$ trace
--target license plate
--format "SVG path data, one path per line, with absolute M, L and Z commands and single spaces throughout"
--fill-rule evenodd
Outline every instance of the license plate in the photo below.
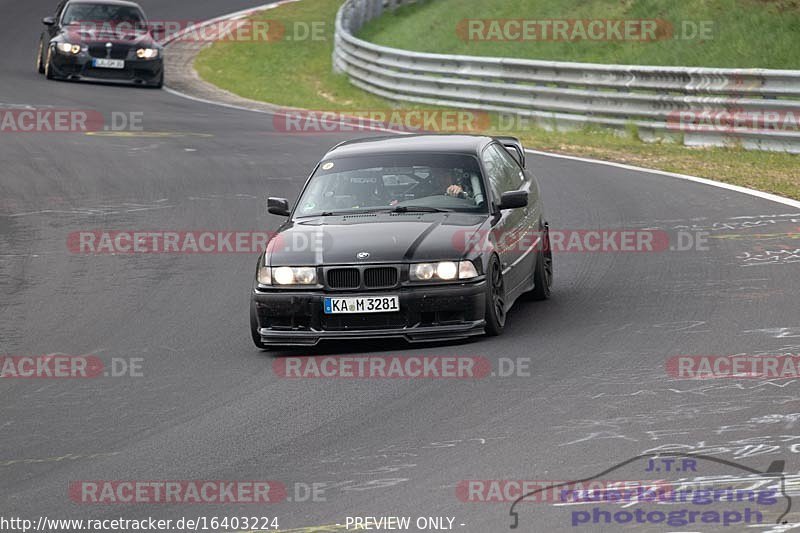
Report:
M 399 296 L 377 296 L 375 297 L 346 297 L 340 298 L 326 297 L 324 300 L 324 314 L 330 314 L 374 313 L 389 312 L 395 312 L 399 311 Z
M 100 58 L 96 58 L 92 60 L 92 66 L 100 68 L 123 69 L 125 65 L 124 60 L 112 59 Z

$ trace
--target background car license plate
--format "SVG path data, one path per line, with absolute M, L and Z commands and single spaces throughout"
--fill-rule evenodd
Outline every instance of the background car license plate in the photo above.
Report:
M 96 58 L 91 61 L 94 67 L 102 68 L 123 69 L 124 67 L 124 60 L 112 59 L 100 58 Z
M 368 313 L 395 312 L 399 311 L 399 296 L 377 296 L 375 297 L 354 297 L 340 298 L 326 297 L 324 300 L 324 310 L 325 314 L 353 313 Z

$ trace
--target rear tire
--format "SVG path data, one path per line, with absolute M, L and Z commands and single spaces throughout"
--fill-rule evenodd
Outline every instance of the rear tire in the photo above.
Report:
M 251 301 L 250 310 L 250 325 L 251 335 L 254 343 L 256 347 L 262 350 L 268 350 L 268 346 L 262 342 L 257 319 L 255 302 Z
M 486 278 L 487 288 L 485 315 L 485 333 L 489 336 L 498 336 L 503 332 L 506 318 L 506 298 L 501 266 L 497 256 L 492 256 L 488 266 Z
M 539 247 L 536 264 L 533 275 L 534 288 L 530 293 L 531 300 L 545 300 L 550 297 L 553 277 L 553 265 L 552 250 L 549 237 L 549 225 L 545 222 L 542 241 Z

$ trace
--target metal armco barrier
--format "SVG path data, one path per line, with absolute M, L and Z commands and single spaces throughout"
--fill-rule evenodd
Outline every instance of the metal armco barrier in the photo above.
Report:
M 771 150 L 800 153 L 800 70 L 736 69 L 613 65 L 422 53 L 380 46 L 354 37 L 365 23 L 400 5 L 415 3 L 411 0 L 346 0 L 337 14 L 333 58 L 334 70 L 347 74 L 353 84 L 369 92 L 392 100 L 496 112 L 510 126 L 519 126 L 522 119 L 546 128 L 579 128 L 589 124 L 621 130 L 635 129 L 643 140 L 669 139 L 682 141 L 685 145 L 715 145 L 738 144 L 748 149 Z

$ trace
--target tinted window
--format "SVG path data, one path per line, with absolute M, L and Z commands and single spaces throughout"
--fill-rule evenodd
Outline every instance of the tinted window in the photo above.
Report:
M 487 212 L 483 182 L 477 159 L 468 155 L 431 154 L 427 153 L 415 154 L 411 153 L 334 159 L 322 161 L 299 201 L 295 212 L 296 216 L 313 216 L 325 213 L 345 214 L 369 211 L 391 210 L 400 207 L 425 207 L 466 212 Z
M 524 179 L 519 166 L 513 158 L 502 148 L 495 144 L 486 148 L 483 153 L 482 158 L 483 162 L 496 198 L 506 192 L 520 189 Z
M 104 22 L 127 23 L 137 26 L 143 25 L 145 21 L 144 16 L 138 8 L 130 6 L 84 3 L 73 3 L 68 6 L 63 17 L 62 24 L 66 25 L 87 22 Z

